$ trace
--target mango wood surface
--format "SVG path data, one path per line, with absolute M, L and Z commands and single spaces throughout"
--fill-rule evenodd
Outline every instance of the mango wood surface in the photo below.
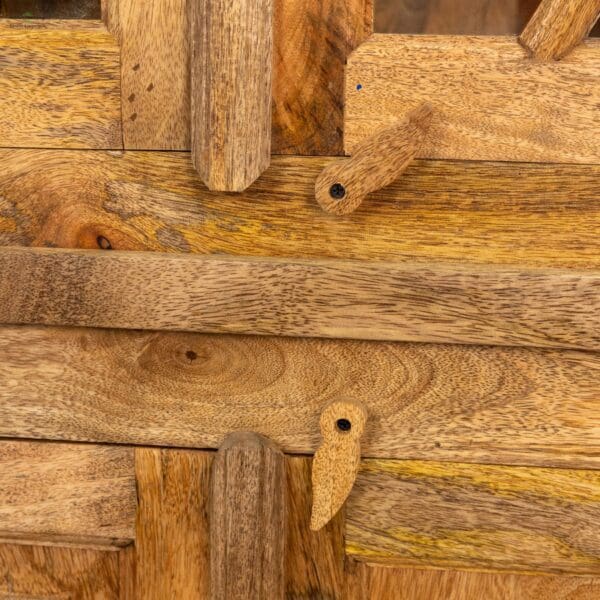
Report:
M 346 506 L 346 552 L 364 562 L 403 565 L 423 565 L 446 568 L 503 569 L 514 571 L 539 571 L 549 573 L 600 574 L 600 537 L 596 526 L 600 518 L 600 473 L 596 471 L 573 471 L 528 467 L 511 467 L 404 461 L 365 460 L 362 464 L 356 484 Z
M 346 600 L 544 600 L 595 600 L 600 594 L 600 578 L 558 576 L 487 573 L 431 569 L 423 570 L 413 568 L 397 569 L 385 567 L 375 567 L 358 562 L 349 561 L 347 572 Z
M 273 0 L 212 0 L 191 2 L 191 28 L 189 36 L 191 48 L 191 138 L 192 160 L 202 179 L 210 190 L 241 192 L 250 186 L 269 165 L 271 153 L 271 114 L 273 55 Z
M 518 268 L 507 266 L 474 266 L 446 263 L 419 264 L 352 261 L 187 256 L 138 252 L 116 252 L 14 247 L 0 249 L 0 270 L 6 275 L 0 282 L 0 323 L 54 325 L 312 337 L 549 347 L 600 350 L 600 270 Z
M 313 454 L 320 442 L 319 417 L 326 404 L 337 397 L 359 397 L 371 415 L 361 443 L 363 456 L 598 468 L 600 452 L 600 355 L 565 351 L 297 339 L 25 327 L 0 328 L 0 373 L 7 384 L 0 387 L 0 435 L 7 436 L 188 447 L 217 448 L 229 431 L 249 429 L 270 437 L 287 452 Z
M 600 0 L 542 0 L 540 5 L 520 36 L 519 41 L 530 53 L 534 58 L 542 60 L 559 60 L 563 58 L 586 38 L 600 16 Z
M 545 162 L 600 163 L 600 147 L 597 142 L 600 129 L 600 88 L 597 84 L 600 73 L 600 41 L 590 39 L 561 61 L 552 63 L 530 60 L 525 49 L 512 37 L 429 36 L 400 36 L 376 34 L 352 54 L 346 70 L 346 101 L 343 144 L 347 153 L 352 154 L 359 143 L 380 128 L 391 125 L 398 117 L 422 102 L 431 102 L 434 110 L 430 131 L 418 156 L 429 158 Z
M 4 441 L 0 440 L 0 538 L 18 537 L 34 541 L 41 536 L 51 539 L 69 538 L 76 543 L 79 537 L 83 545 L 123 544 L 134 538 L 134 528 L 136 500 L 132 450 L 125 448 L 85 445 Z
M 0 43 L 3 61 L 0 73 L 0 145 L 9 147 L 122 148 L 120 102 L 119 49 L 115 40 L 101 23 L 86 21 L 45 21 L 0 19 Z
M 330 158 L 274 157 L 272 166 L 252 187 L 240 196 L 207 191 L 192 167 L 189 155 L 178 153 L 134 152 L 117 153 L 14 150 L 0 150 L 0 245 L 79 247 L 202 253 L 223 253 L 231 255 L 426 261 L 434 259 L 471 263 L 600 268 L 600 204 L 598 200 L 599 166 L 586 166 L 416 161 L 397 182 L 368 198 L 368 205 L 343 218 L 324 214 L 314 199 L 315 180 Z

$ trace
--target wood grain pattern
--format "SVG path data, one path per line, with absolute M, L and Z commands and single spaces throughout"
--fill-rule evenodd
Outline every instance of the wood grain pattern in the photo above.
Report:
M 423 264 L 345 261 L 320 261 L 167 255 L 162 253 L 114 252 L 32 248 L 1 248 L 0 269 L 6 276 L 0 283 L 0 322 L 7 324 L 34 324 L 293 336 L 568 348 L 600 350 L 600 270 L 530 269 L 438 263 Z
M 315 195 L 319 204 L 325 211 L 340 215 L 348 214 L 357 209 L 367 195 L 389 185 L 400 176 L 413 161 L 427 133 L 431 119 L 431 104 L 424 103 L 393 125 L 372 135 L 357 146 L 352 157 L 334 162 L 323 170 L 317 179 L 315 186 Z M 339 187 L 336 194 L 336 186 L 342 186 L 341 195 Z
M 341 218 L 325 214 L 314 200 L 314 184 L 320 172 L 332 161 L 320 158 L 274 157 L 272 167 L 242 196 L 206 191 L 186 156 L 179 153 L 134 152 L 113 153 L 13 150 L 0 151 L 0 244 L 94 248 L 108 244 L 114 249 L 261 256 L 428 261 L 434 259 L 471 263 L 600 268 L 600 204 L 597 200 L 600 166 L 586 166 L 416 161 L 397 182 L 369 197 L 368 207 L 360 207 L 352 216 Z
M 600 0 L 542 0 L 540 5 L 520 36 L 519 41 L 530 53 L 534 57 L 541 60 L 560 60 L 568 54 L 586 38 L 600 16 Z
M 121 63 L 123 134 L 125 148 L 179 150 L 190 149 L 190 90 L 189 73 L 190 65 L 188 0 L 103 0 L 103 17 L 109 29 L 119 39 L 121 51 Z
M 345 600 L 538 600 L 595 600 L 600 592 L 600 579 L 589 577 L 548 576 L 501 573 L 489 573 L 431 569 L 425 570 L 411 568 L 399 569 L 384 567 L 376 567 L 349 560 L 347 571 L 347 580 Z
M 212 463 L 210 507 L 210 597 L 214 600 L 244 600 L 251 598 L 258 600 L 283 600 L 285 587 L 285 561 L 287 514 L 286 475 L 285 458 L 282 452 L 268 439 L 250 432 L 233 432 L 225 439 Z
M 132 451 L 124 448 L 85 445 L 0 441 L 0 532 L 19 535 L 26 540 L 30 536 L 67 536 L 113 540 L 118 546 L 125 540 L 134 540 L 135 500 L 135 488 Z
M 600 473 L 595 471 L 573 471 L 527 467 L 509 467 L 427 462 L 364 460 L 357 481 L 346 507 L 346 551 L 352 556 L 370 563 L 522 571 L 539 571 L 549 573 L 600 574 L 600 537 L 595 526 L 600 517 Z
M 0 327 L 0 376 L 6 384 L 0 387 L 0 435 L 186 447 L 217 448 L 229 431 L 251 430 L 270 437 L 286 452 L 312 455 L 320 443 L 319 418 L 325 404 L 338 397 L 359 397 L 369 412 L 369 422 L 361 443 L 363 456 L 592 468 L 600 467 L 600 355 L 559 351 L 344 341 L 116 331 Z
M 0 3 L 0 17 L 19 18 L 38 18 L 63 19 L 67 18 L 84 19 L 98 19 L 100 16 L 100 5 L 99 0 L 2 0 Z
M 212 459 L 211 453 L 191 451 L 138 448 L 135 452 L 135 465 L 139 503 L 136 526 L 136 564 L 137 598 L 148 600 L 164 600 L 168 598 L 208 599 L 209 572 L 208 537 L 208 507 L 210 467 Z
M 0 19 L 0 42 L 2 46 L 2 67 L 0 71 L 0 142 L 4 147 L 122 148 L 120 104 L 119 49 L 114 39 L 100 23 L 88 21 L 41 21 Z
M 271 116 L 273 45 L 273 0 L 238 0 L 232 4 L 229 0 L 192 0 L 191 5 L 191 136 L 192 160 L 202 179 L 210 190 L 241 192 L 250 186 L 269 165 L 271 152 Z
M 0 544 L 0 600 L 127 600 L 120 587 L 120 570 L 119 553 L 67 548 Z
M 361 141 L 378 129 L 390 125 L 409 108 L 427 100 L 432 103 L 434 110 L 430 131 L 419 155 L 428 158 L 546 162 L 600 163 L 600 149 L 597 139 L 600 128 L 600 88 L 597 84 L 600 59 L 600 41 L 590 40 L 576 49 L 564 61 L 550 63 L 528 60 L 526 51 L 511 37 L 426 36 L 396 36 L 379 34 L 372 37 L 349 58 L 346 74 L 345 151 L 351 155 Z

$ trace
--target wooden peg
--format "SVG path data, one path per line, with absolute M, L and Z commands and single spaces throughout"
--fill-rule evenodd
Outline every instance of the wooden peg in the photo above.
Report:
M 311 529 L 316 531 L 325 526 L 341 508 L 353 487 L 360 464 L 360 439 L 364 431 L 368 412 L 358 400 L 341 400 L 330 403 L 321 414 L 320 427 L 323 440 L 314 457 L 312 471 L 313 505 L 312 503 Z
M 432 107 L 429 103 L 422 103 L 393 126 L 379 131 L 360 144 L 351 158 L 337 161 L 325 168 L 317 178 L 315 192 L 318 203 L 325 211 L 339 215 L 349 214 L 359 206 L 367 195 L 392 183 L 409 165 L 415 157 L 422 143 L 431 121 Z
M 530 53 L 534 57 L 541 60 L 558 60 L 564 57 L 585 39 L 600 16 L 600 0 L 543 0 L 520 36 L 519 41 Z

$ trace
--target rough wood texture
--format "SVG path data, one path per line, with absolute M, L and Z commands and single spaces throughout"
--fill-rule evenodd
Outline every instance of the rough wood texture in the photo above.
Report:
M 321 529 L 339 512 L 352 489 L 359 469 L 361 456 L 360 439 L 364 431 L 368 413 L 360 401 L 352 399 L 334 401 L 326 406 L 320 418 L 320 426 L 322 442 L 314 457 L 312 469 L 312 488 L 313 500 L 311 520 L 311 529 L 317 531 Z
M 350 555 L 370 563 L 523 571 L 539 571 L 549 573 L 600 574 L 600 540 L 596 526 L 600 518 L 600 473 L 595 471 L 573 471 L 526 467 L 490 466 L 426 462 L 368 460 L 363 462 L 354 490 L 347 502 L 346 550 Z
M 271 116 L 273 45 L 273 0 L 238 0 L 233 3 L 228 0 L 191 0 L 191 34 L 191 131 L 192 160 L 202 179 L 210 190 L 241 192 L 250 186 L 269 165 L 271 152 Z
M 550 576 L 471 572 L 443 570 L 395 569 L 384 567 L 375 567 L 352 561 L 348 561 L 347 582 L 345 600 L 540 600 L 594 600 L 600 596 L 600 579 L 585 577 Z
M 313 454 L 320 443 L 319 418 L 325 404 L 338 397 L 360 398 L 369 412 L 369 425 L 361 442 L 363 456 L 600 468 L 600 355 L 576 352 L 301 339 L 270 338 L 138 332 L 11 327 L 0 329 L 0 374 L 5 384 L 0 387 L 0 435 L 170 446 L 216 448 L 232 430 L 254 430 L 275 440 L 286 452 Z
M 208 499 L 210 467 L 212 459 L 211 453 L 190 451 L 138 448 L 135 452 L 135 465 L 139 503 L 136 528 L 136 560 L 137 598 L 148 600 L 164 600 L 168 598 L 208 599 L 209 572 L 207 503 Z
M 435 263 L 426 264 L 343 261 L 319 261 L 166 255 L 162 253 L 92 251 L 30 248 L 1 248 L 0 269 L 6 276 L 0 281 L 0 323 L 56 325 L 314 337 L 550 347 L 600 350 L 600 270 L 541 269 Z
M 210 515 L 210 563 L 211 599 L 216 600 L 244 600 L 251 598 L 258 600 L 283 600 L 285 588 L 285 562 L 287 513 L 285 456 L 269 439 L 253 433 L 236 432 L 229 435 L 222 444 L 212 464 Z
M 600 16 L 600 0 L 543 0 L 519 38 L 520 43 L 528 50 L 533 57 L 542 60 L 561 60 L 586 38 Z
M 349 54 L 371 34 L 373 19 L 373 0 L 275 0 L 273 119 L 273 152 L 277 154 L 326 155 L 343 155 L 343 107 L 344 67 Z
M 107 552 L 66 548 L 0 544 L 0 600 L 129 600 L 120 584 L 121 570 L 119 552 Z
M 177 150 L 190 149 L 190 84 L 189 80 L 190 56 L 188 3 L 192 0 L 103 0 L 103 17 L 109 29 L 119 39 L 121 50 L 122 106 L 124 148 Z
M 81 537 L 89 540 L 112 539 L 117 544 L 133 539 L 136 501 L 132 451 L 126 448 L 85 445 L 0 441 L 0 532 L 19 535 L 26 539 L 40 535 Z
M 355 148 L 352 158 L 336 161 L 324 169 L 317 179 L 315 186 L 315 194 L 318 202 L 325 211 L 340 215 L 348 214 L 357 209 L 367 195 L 389 185 L 401 175 L 415 158 L 429 127 L 432 109 L 430 104 L 425 103 L 411 112 L 397 123 L 370 136 Z M 343 186 L 341 190 L 336 186 Z
M 0 21 L 0 43 L 2 47 L 2 66 L 0 73 L 0 144 L 7 147 L 122 148 L 120 105 L 119 50 L 115 41 L 102 24 L 88 21 L 52 21 L 6 20 Z
M 351 155 L 360 143 L 378 129 L 391 125 L 400 114 L 424 101 L 430 101 L 434 109 L 431 127 L 419 155 L 428 158 L 545 162 L 600 163 L 600 146 L 597 141 L 600 130 L 600 88 L 597 84 L 600 73 L 600 41 L 589 40 L 563 61 L 550 63 L 528 60 L 526 51 L 511 37 L 417 36 L 379 35 L 372 37 L 349 58 L 346 72 L 345 151 Z
M 101 153 L 56 151 L 0 150 L 0 244 L 94 248 L 110 246 L 114 249 L 290 257 L 428 261 L 437 259 L 474 263 L 600 268 L 600 205 L 598 198 L 599 166 L 586 166 L 416 161 L 397 182 L 368 198 L 368 207 L 361 207 L 350 217 L 334 218 L 324 213 L 313 199 L 316 176 L 332 161 L 323 158 L 275 157 L 271 168 L 242 196 L 207 191 L 190 164 L 189 157 L 178 153 Z
M 100 0 L 0 0 L 0 17 L 25 18 L 44 18 L 63 19 L 67 18 L 84 19 L 98 19 L 100 16 Z

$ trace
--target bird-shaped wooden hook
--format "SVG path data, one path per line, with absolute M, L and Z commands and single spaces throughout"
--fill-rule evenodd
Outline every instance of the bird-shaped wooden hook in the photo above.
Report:
M 358 400 L 335 400 L 327 405 L 321 415 L 320 422 L 322 444 L 315 454 L 312 469 L 312 479 L 313 497 L 311 523 L 311 530 L 319 530 L 329 522 L 341 508 L 353 487 L 360 464 L 360 439 L 364 431 L 368 412 Z

